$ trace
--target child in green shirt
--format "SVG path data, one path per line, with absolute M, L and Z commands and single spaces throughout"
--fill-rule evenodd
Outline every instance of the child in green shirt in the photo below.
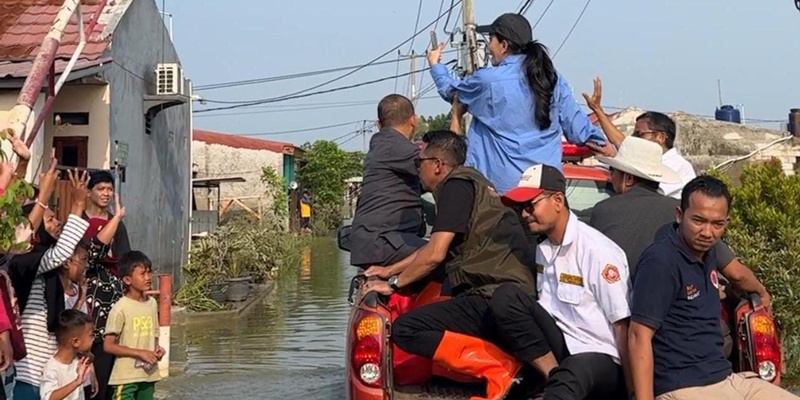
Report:
M 157 364 L 166 351 L 158 345 L 158 307 L 155 299 L 147 296 L 144 292 L 152 289 L 152 265 L 150 259 L 141 251 L 131 251 L 121 256 L 118 262 L 118 272 L 125 286 L 125 295 L 111 308 L 104 335 L 104 351 L 117 357 L 108 383 L 112 388 L 113 398 L 121 400 L 153 400 L 155 383 L 161 379 Z

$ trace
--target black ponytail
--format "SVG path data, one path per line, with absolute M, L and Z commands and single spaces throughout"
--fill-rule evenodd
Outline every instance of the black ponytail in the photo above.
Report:
M 525 45 L 521 52 L 525 53 L 524 70 L 530 88 L 535 99 L 535 119 L 537 124 L 540 129 L 548 129 L 552 122 L 550 116 L 550 111 L 552 106 L 554 90 L 557 82 L 557 75 L 546 46 L 535 40 Z

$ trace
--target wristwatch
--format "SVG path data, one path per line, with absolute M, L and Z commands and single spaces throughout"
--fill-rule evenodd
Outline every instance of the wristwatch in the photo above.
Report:
M 387 282 L 392 289 L 393 291 L 398 292 L 400 289 L 401 288 L 397 285 L 398 277 L 397 275 L 394 275 L 390 277 Z

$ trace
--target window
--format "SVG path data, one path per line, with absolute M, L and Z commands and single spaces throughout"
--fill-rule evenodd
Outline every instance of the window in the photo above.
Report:
M 603 200 L 609 197 L 611 193 L 610 184 L 602 181 L 586 180 L 578 180 L 572 179 L 567 181 L 567 186 L 566 195 L 570 208 L 578 217 L 581 221 L 588 222 L 594 205 Z

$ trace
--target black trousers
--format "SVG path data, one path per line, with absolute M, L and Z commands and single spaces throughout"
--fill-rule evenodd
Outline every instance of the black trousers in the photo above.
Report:
M 621 369 L 610 356 L 598 353 L 586 353 L 570 355 L 562 333 L 549 313 L 540 306 L 534 297 L 524 292 L 516 284 L 503 284 L 496 289 L 491 298 L 474 295 L 459 296 L 449 300 L 424 306 L 398 318 L 393 325 L 393 338 L 398 347 L 409 353 L 432 358 L 446 331 L 477 337 L 494 343 L 523 363 L 528 363 L 552 351 L 559 364 L 558 368 L 551 371 L 545 387 L 545 400 L 587 399 L 608 399 L 625 398 L 624 376 Z

